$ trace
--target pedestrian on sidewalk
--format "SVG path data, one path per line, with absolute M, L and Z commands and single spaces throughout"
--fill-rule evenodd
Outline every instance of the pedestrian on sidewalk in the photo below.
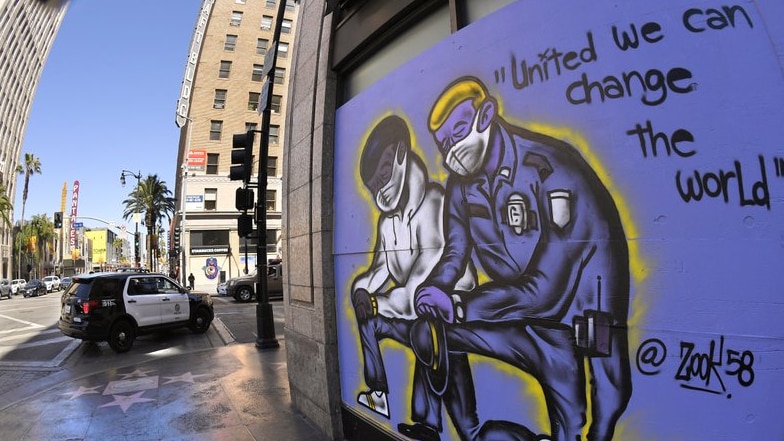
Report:
M 188 277 L 189 284 L 191 289 L 194 289 L 195 277 L 191 272 Z

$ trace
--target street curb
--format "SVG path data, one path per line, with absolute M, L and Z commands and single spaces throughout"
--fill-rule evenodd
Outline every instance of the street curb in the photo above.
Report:
M 213 321 L 212 324 L 215 329 L 218 333 L 225 346 L 236 343 L 236 338 L 222 321 L 219 317 L 216 316 Z

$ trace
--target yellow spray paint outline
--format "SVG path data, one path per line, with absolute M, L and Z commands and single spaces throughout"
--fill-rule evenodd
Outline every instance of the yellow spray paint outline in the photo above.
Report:
M 639 346 L 639 328 L 648 306 L 644 301 L 644 282 L 647 276 L 647 262 L 642 256 L 639 245 L 639 233 L 628 204 L 620 189 L 615 185 L 605 167 L 584 136 L 572 128 L 535 121 L 520 122 L 505 116 L 508 122 L 568 143 L 578 150 L 606 187 L 617 207 L 626 238 L 629 251 L 631 286 L 634 295 L 629 318 L 627 322 L 629 349 Z M 540 384 L 530 374 L 498 360 L 474 354 L 469 354 L 470 363 L 487 362 L 503 373 L 517 378 L 522 382 L 521 395 L 526 401 L 539 406 L 540 410 L 534 422 L 550 433 L 549 418 Z M 363 146 L 373 129 L 380 121 L 392 114 L 401 117 L 410 129 L 411 149 L 427 163 L 428 156 L 422 151 L 410 121 L 403 111 L 389 111 L 377 117 L 361 137 Z M 352 165 L 357 192 L 367 204 L 375 209 L 375 203 L 362 182 L 359 164 L 362 154 L 357 154 Z M 413 354 L 406 346 L 386 338 L 379 343 L 380 351 L 400 350 L 405 354 L 405 358 L 411 367 L 416 362 Z M 586 413 L 587 420 L 583 434 L 584 438 L 591 423 L 591 399 L 588 362 L 586 357 L 585 364 L 587 408 Z M 371 265 L 375 248 L 368 252 L 365 264 L 355 269 L 346 284 L 349 290 L 354 279 Z M 616 435 L 625 439 L 640 439 L 623 420 L 617 424 Z M 449 173 L 441 166 L 428 172 L 431 180 L 443 185 Z M 350 295 L 344 295 L 342 303 L 346 319 L 355 323 L 356 319 L 350 300 Z M 363 359 L 358 327 L 352 326 L 358 361 Z M 375 247 L 378 237 L 374 221 L 371 233 L 371 246 Z M 412 388 L 407 388 L 401 402 L 411 403 Z M 404 384 L 412 384 L 412 369 L 404 375 Z M 359 383 L 354 389 L 353 397 L 366 390 Z M 483 283 L 489 279 L 481 270 L 477 282 Z M 499 115 L 503 114 L 501 100 L 498 100 Z M 456 435 L 451 423 L 444 426 Z M 388 399 L 398 401 L 396 392 Z M 436 159 L 435 164 L 440 164 Z

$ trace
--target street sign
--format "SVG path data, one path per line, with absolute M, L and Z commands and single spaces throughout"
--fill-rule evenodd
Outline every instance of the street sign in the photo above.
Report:
M 277 49 L 278 43 L 276 39 L 268 48 L 265 56 L 262 73 L 262 76 L 265 77 L 268 75 L 272 68 L 277 55 Z
M 75 228 L 82 228 L 83 226 L 83 222 L 75 222 L 71 225 Z
M 270 81 L 268 76 L 265 76 L 263 80 L 263 86 L 262 84 L 260 99 L 258 109 L 258 113 L 261 114 L 266 110 L 267 106 L 268 99 L 270 87 Z

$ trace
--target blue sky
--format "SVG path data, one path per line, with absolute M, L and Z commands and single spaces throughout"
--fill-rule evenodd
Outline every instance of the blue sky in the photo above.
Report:
M 136 178 L 129 177 L 124 188 L 120 183 L 121 170 L 126 169 L 143 175 L 156 174 L 174 192 L 179 130 L 175 124 L 175 112 L 191 37 L 201 4 L 201 0 L 136 0 L 132 1 L 72 0 L 48 58 L 35 96 L 25 135 L 20 162 L 24 161 L 24 153 L 32 153 L 40 159 L 43 173 L 31 176 L 24 218 L 46 213 L 51 220 L 54 212 L 60 210 L 63 184 L 67 187 L 66 214 L 71 210 L 71 191 L 75 180 L 81 182 L 77 214 L 125 224 L 133 231 L 133 219 L 122 220 L 123 202 L 136 183 Z M 23 175 L 18 175 L 14 220 L 21 220 Z M 86 227 L 105 227 L 101 222 L 82 219 Z

